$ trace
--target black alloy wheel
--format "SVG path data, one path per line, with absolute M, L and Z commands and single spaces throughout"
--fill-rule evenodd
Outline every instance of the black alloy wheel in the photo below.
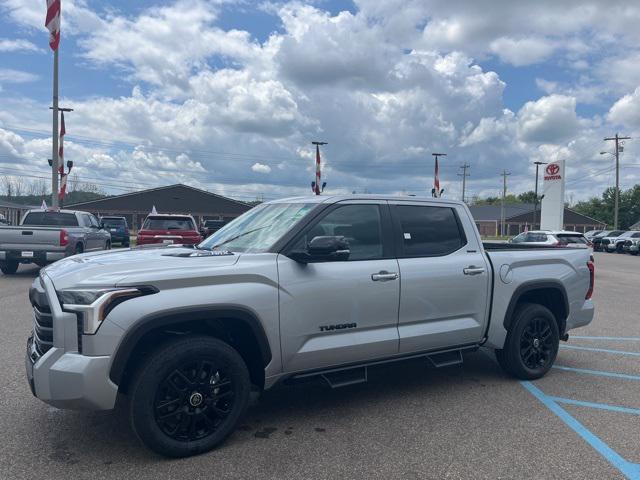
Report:
M 247 366 L 238 352 L 228 344 L 216 338 L 197 335 L 185 335 L 165 342 L 145 356 L 128 388 L 130 421 L 135 433 L 146 446 L 159 454 L 171 457 L 184 457 L 209 451 L 225 440 L 234 430 L 248 406 L 251 383 Z
M 527 324 L 522 333 L 520 340 L 520 353 L 523 363 L 529 368 L 533 370 L 545 365 L 551 360 L 553 350 L 552 331 L 547 318 L 538 317 L 533 319 Z
M 228 373 L 218 368 L 210 361 L 194 361 L 185 363 L 169 373 L 159 385 L 156 394 L 154 403 L 155 419 L 159 427 L 166 435 L 175 440 L 189 442 L 201 439 L 214 433 L 219 426 L 229 415 L 232 411 L 235 399 L 233 385 Z
M 522 380 L 530 380 L 539 378 L 545 375 L 555 362 L 559 347 L 560 334 L 555 316 L 549 309 L 542 305 L 530 303 L 523 303 L 517 307 L 512 317 L 503 349 L 496 350 L 495 354 L 499 364 L 506 372 Z

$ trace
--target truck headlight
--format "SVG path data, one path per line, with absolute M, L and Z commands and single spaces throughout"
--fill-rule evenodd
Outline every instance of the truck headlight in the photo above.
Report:
M 129 287 L 98 289 L 72 289 L 57 291 L 56 293 L 64 311 L 75 312 L 82 324 L 82 329 L 84 334 L 95 334 L 102 323 L 111 310 L 124 301 L 134 298 L 150 294 L 157 293 L 158 290 L 154 287 L 148 286 L 141 286 L 139 287 Z

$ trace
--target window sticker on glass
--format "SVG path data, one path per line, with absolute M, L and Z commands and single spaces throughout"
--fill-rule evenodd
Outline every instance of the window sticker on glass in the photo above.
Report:
M 411 234 L 409 233 L 404 233 L 404 239 L 407 240 L 411 240 Z

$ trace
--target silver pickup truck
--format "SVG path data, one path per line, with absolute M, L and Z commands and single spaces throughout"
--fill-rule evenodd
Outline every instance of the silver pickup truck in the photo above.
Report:
M 594 267 L 587 249 L 534 247 L 506 244 L 483 245 L 467 206 L 460 202 L 428 198 L 353 195 L 288 199 L 261 204 L 230 223 L 196 246 L 171 246 L 79 255 L 44 268 L 29 291 L 34 313 L 33 335 L 27 340 L 26 374 L 33 393 L 43 401 L 61 408 L 112 409 L 120 392 L 127 401 L 134 430 L 144 444 L 163 455 L 180 457 L 204 452 L 218 445 L 233 431 L 247 406 L 251 388 L 268 389 L 279 383 L 317 375 L 333 387 L 365 381 L 370 365 L 422 356 L 437 368 L 462 362 L 464 353 L 484 346 L 493 350 L 503 370 L 520 379 L 535 379 L 545 374 L 555 361 L 560 340 L 567 340 L 569 330 L 588 324 L 593 316 Z
M 15 274 L 20 264 L 34 263 L 41 266 L 75 254 L 92 251 L 111 249 L 111 238 L 110 233 L 101 227 L 94 215 L 87 212 L 67 210 L 52 210 L 34 209 L 27 212 L 21 222 L 20 227 L 0 226 L 0 270 L 5 274 Z

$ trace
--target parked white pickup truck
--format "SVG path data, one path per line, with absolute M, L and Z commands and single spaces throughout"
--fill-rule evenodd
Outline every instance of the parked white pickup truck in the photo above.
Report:
M 525 247 L 515 244 L 483 245 L 466 204 L 442 199 L 353 195 L 287 199 L 260 205 L 220 229 L 196 247 L 172 246 L 86 254 L 63 260 L 43 269 L 29 292 L 34 311 L 34 332 L 27 345 L 26 368 L 31 391 L 46 403 L 63 408 L 113 409 L 118 393 L 127 395 L 133 430 L 149 448 L 168 456 L 185 456 L 209 450 L 224 440 L 234 429 L 247 406 L 251 384 L 265 390 L 287 379 L 320 376 L 334 387 L 366 381 L 369 365 L 423 356 L 437 367 L 463 362 L 463 353 L 483 346 L 494 350 L 501 367 L 519 379 L 535 379 L 545 374 L 555 361 L 560 340 L 567 340 L 569 330 L 588 324 L 593 316 L 594 267 L 587 248 Z

